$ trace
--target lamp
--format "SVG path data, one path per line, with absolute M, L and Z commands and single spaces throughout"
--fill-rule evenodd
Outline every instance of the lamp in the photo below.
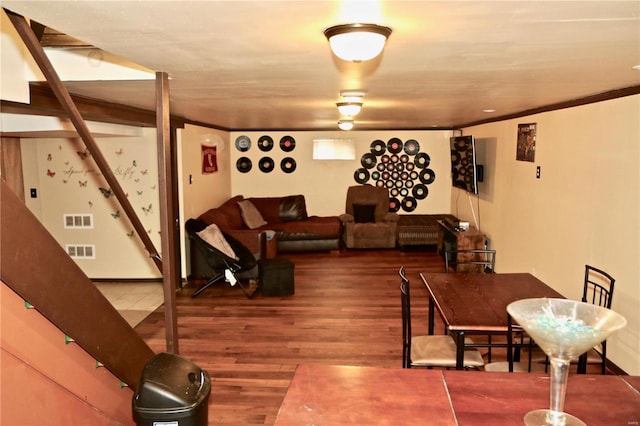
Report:
M 387 39 L 392 32 L 391 28 L 375 24 L 352 23 L 333 26 L 325 30 L 324 33 L 330 44 L 331 49 L 336 56 L 346 61 L 359 62 L 370 60 L 379 55 L 383 49 Z
M 354 128 L 354 121 L 352 120 L 339 120 L 338 123 L 338 127 L 342 130 L 348 131 Z
M 352 117 L 358 114 L 361 110 L 363 103 L 361 102 L 339 102 L 336 104 L 340 113 L 345 116 L 350 116 Z
M 336 104 L 340 113 L 345 116 L 349 116 L 352 117 L 356 115 L 360 112 L 363 105 L 362 101 L 366 94 L 364 91 L 358 90 L 344 90 L 340 92 L 340 94 L 342 101 Z

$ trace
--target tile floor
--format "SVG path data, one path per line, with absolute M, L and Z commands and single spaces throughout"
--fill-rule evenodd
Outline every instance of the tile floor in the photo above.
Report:
M 163 286 L 161 282 L 126 283 L 127 282 L 96 282 L 95 285 L 120 313 L 133 328 L 138 324 L 152 312 L 162 305 L 164 300 L 163 291 Z

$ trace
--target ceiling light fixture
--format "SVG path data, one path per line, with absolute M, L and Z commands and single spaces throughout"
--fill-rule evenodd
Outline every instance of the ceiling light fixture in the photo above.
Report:
M 325 30 L 324 33 L 330 44 L 331 49 L 336 56 L 346 61 L 357 62 L 368 61 L 378 56 L 382 51 L 388 38 L 392 32 L 391 28 L 375 24 L 352 23 L 333 26 Z
M 348 131 L 354 128 L 354 121 L 352 120 L 340 120 L 338 123 L 338 127 L 342 130 Z
M 339 102 L 336 104 L 341 115 L 348 116 L 352 117 L 357 115 L 361 110 L 363 103 L 361 102 Z

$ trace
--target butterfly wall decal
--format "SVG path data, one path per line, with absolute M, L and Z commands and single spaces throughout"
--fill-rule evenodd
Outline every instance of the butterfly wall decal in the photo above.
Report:
M 142 206 L 142 210 L 144 211 L 145 215 L 151 214 L 153 213 L 152 208 L 152 204 L 149 204 L 149 206 L 145 208 L 146 207 Z
M 47 161 L 52 161 L 52 155 L 49 153 L 47 156 Z
M 137 167 L 137 163 L 136 160 L 133 160 L 132 162 L 132 166 L 135 167 Z
M 47 169 L 47 176 L 54 178 L 53 177 L 55 176 L 56 172 L 54 172 L 49 169 Z
M 84 181 L 80 181 L 78 182 L 80 187 L 87 187 L 87 182 L 86 180 Z
M 117 209 L 116 213 L 111 213 L 111 215 L 114 219 L 118 219 L 120 216 L 120 211 L 118 210 Z
M 134 232 L 132 229 L 128 234 L 127 232 L 127 236 L 130 238 L 132 238 L 134 234 Z
M 90 154 L 87 148 L 83 151 L 77 151 L 77 153 L 82 160 L 86 159 Z
M 65 179 L 63 179 L 63 183 L 66 184 L 68 181 Z
M 114 195 L 112 189 L 110 188 L 105 188 L 99 187 L 99 189 L 104 197 L 107 198 L 108 198 Z
M 92 201 L 88 201 L 88 203 L 89 207 L 93 207 L 93 202 Z
M 138 195 L 142 195 L 143 193 L 143 191 L 142 190 L 138 190 L 137 193 Z
M 115 155 L 120 155 L 124 153 L 122 152 L 124 152 L 122 148 L 119 149 L 119 150 L 115 152 L 117 154 Z
M 141 170 L 141 174 L 144 175 L 146 175 L 148 171 L 148 169 L 143 169 L 145 170 Z
M 150 186 L 152 187 L 149 189 L 154 190 L 156 189 L 156 185 L 152 185 L 154 186 Z

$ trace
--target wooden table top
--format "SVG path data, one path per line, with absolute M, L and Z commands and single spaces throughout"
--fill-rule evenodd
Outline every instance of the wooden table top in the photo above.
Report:
M 565 298 L 559 293 L 532 275 L 527 273 L 491 274 L 437 273 L 420 273 L 421 278 L 426 285 L 436 307 L 449 330 L 454 331 L 477 332 L 507 332 L 507 305 L 514 301 L 522 299 L 543 297 L 552 298 Z
M 339 424 L 362 425 L 394 425 L 412 423 L 430 425 L 522 425 L 524 415 L 533 409 L 549 408 L 549 375 L 534 373 L 499 373 L 446 370 L 406 369 L 312 365 L 299 365 L 278 414 L 275 425 L 334 425 Z M 637 425 L 640 421 L 640 377 L 588 375 L 571 375 L 569 379 L 564 411 L 576 416 L 590 425 Z

